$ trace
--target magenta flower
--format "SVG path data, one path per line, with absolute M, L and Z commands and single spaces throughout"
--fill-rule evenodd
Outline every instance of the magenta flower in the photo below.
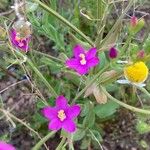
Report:
M 118 56 L 118 52 L 116 48 L 115 47 L 111 47 L 109 50 L 108 54 L 109 56 L 109 58 L 113 59 L 117 57 Z
M 56 100 L 56 106 L 54 107 L 46 106 L 48 107 L 43 108 L 42 112 L 45 117 L 49 120 L 50 120 L 50 122 L 48 126 L 49 130 L 58 130 L 62 128 L 67 131 L 70 132 L 74 132 L 76 130 L 76 126 L 74 122 L 73 123 L 73 119 L 79 115 L 80 111 L 80 106 L 76 105 L 70 106 L 68 105 L 67 100 L 64 96 L 59 96 Z
M 1 141 L 0 142 L 0 150 L 16 150 L 12 145 L 5 143 L 7 142 Z
M 74 57 L 69 59 L 66 61 L 66 65 L 70 68 L 75 70 L 81 75 L 87 74 L 89 71 L 89 69 L 99 64 L 99 59 L 100 58 L 96 57 L 96 48 L 92 48 L 88 51 L 85 51 L 84 48 L 79 45 L 76 45 L 73 50 Z
M 30 51 L 29 50 L 29 47 L 30 37 L 25 38 L 21 39 L 17 36 L 17 31 L 16 33 L 15 29 L 12 29 L 10 32 L 10 37 L 12 44 L 16 47 L 21 49 L 26 52 Z

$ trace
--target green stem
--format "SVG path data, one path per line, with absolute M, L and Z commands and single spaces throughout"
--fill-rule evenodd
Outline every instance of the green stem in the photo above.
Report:
M 103 4 L 102 0 L 97 0 L 97 20 L 98 18 L 97 25 L 97 34 L 99 35 L 97 35 L 95 43 L 96 47 L 97 47 L 97 46 L 101 40 L 102 38 L 102 29 L 103 31 L 102 23 L 103 9 Z
M 35 66 L 29 58 L 26 58 L 26 60 L 29 65 L 34 71 L 43 82 L 47 87 L 52 95 L 56 97 L 58 96 L 54 89 L 52 87 L 49 83 L 45 78 Z M 23 58 L 25 57 L 21 52 L 17 51 L 15 51 L 17 54 Z
M 145 114 L 150 114 L 150 111 L 142 109 L 137 108 L 124 103 L 111 96 L 106 90 L 104 87 L 101 87 L 101 88 L 106 96 L 111 100 L 126 108 L 127 109 L 131 110 L 131 111 L 140 113 Z
M 129 45 L 130 44 L 132 39 L 132 35 L 130 33 L 122 49 L 122 53 L 125 53 L 123 52 L 127 51 L 127 49 Z M 129 52 L 128 51 L 128 53 L 129 53 Z
M 74 31 L 77 33 L 84 39 L 92 46 L 94 46 L 94 44 L 90 39 L 89 37 L 88 37 L 76 27 L 72 24 L 59 14 L 55 11 L 40 1 L 38 0 L 32 0 L 35 1 L 37 3 L 43 8 L 58 19 L 63 23 L 69 27 Z
M 134 3 L 134 1 L 132 0 L 130 0 L 128 5 L 125 9 L 123 13 L 121 15 L 116 22 L 107 35 L 104 39 L 102 43 L 101 42 L 99 46 L 98 44 L 98 48 L 102 46 L 103 44 L 104 46 L 106 42 L 107 44 L 107 38 L 108 40 L 110 36 L 111 38 L 111 34 L 115 31 L 116 27 L 117 29 L 120 23 L 121 23 L 124 16 Z M 102 44 L 102 45 L 101 46 L 101 44 Z
M 37 143 L 32 149 L 33 150 L 39 150 L 44 143 L 57 132 L 55 131 L 53 131 L 48 134 Z
M 54 89 L 53 88 L 48 82 L 45 78 L 40 72 L 29 59 L 27 61 L 30 66 L 38 76 L 43 82 L 44 84 L 45 82 L 45 84 L 49 90 L 52 95 L 56 97 L 58 96 Z
M 64 62 L 62 60 L 51 55 L 44 53 L 41 52 L 36 50 L 33 50 L 31 51 L 37 55 L 41 55 L 49 58 L 59 62 Z
M 96 74 L 93 78 L 92 80 L 91 78 L 91 82 L 90 80 L 88 84 L 87 82 L 87 84 L 76 96 L 73 100 L 72 103 L 73 103 L 86 91 L 91 84 L 92 86 L 92 82 L 93 84 L 95 80 L 99 78 L 99 77 L 109 66 L 110 65 L 107 66 Z
M 66 137 L 63 137 L 61 141 L 57 147 L 56 150 L 61 150 L 62 146 L 63 146 L 66 140 Z
M 145 94 L 150 98 L 150 94 L 146 89 L 142 87 L 137 87 L 136 85 L 137 88 Z

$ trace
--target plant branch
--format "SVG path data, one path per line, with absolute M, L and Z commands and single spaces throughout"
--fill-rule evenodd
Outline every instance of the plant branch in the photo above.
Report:
M 150 111 L 148 110 L 146 110 L 134 107 L 127 104 L 118 100 L 110 95 L 106 90 L 104 87 L 101 87 L 102 90 L 107 97 L 111 100 L 126 108 L 127 109 L 128 109 L 134 112 L 145 114 L 150 114 Z
M 77 33 L 85 40 L 92 46 L 94 46 L 94 44 L 90 39 L 89 37 L 88 37 L 76 27 L 72 24 L 59 14 L 55 11 L 40 1 L 38 0 L 32 0 L 34 1 L 40 5 L 41 7 L 52 15 L 54 16 L 63 23 L 69 27 L 74 31 Z
M 49 133 L 36 144 L 32 149 L 33 150 L 39 150 L 44 143 L 57 132 L 55 131 L 53 131 Z

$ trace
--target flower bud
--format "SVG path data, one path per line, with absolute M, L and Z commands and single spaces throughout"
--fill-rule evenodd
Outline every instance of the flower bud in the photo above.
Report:
M 135 34 L 137 33 L 144 27 L 145 23 L 145 22 L 143 18 L 139 20 L 134 16 L 132 17 L 131 18 L 129 28 L 129 32 L 134 35 Z
M 118 56 L 118 52 L 116 48 L 115 47 L 111 47 L 109 50 L 109 54 L 108 52 L 109 58 L 113 59 L 117 57 Z
M 132 16 L 130 20 L 130 23 L 131 27 L 135 27 L 138 23 L 138 21 L 137 17 L 133 16 Z
M 144 58 L 145 54 L 145 51 L 144 50 L 140 50 L 137 54 L 137 57 L 141 59 Z

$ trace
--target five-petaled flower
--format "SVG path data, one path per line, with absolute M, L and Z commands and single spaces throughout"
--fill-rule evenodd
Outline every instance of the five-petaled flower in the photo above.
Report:
M 74 122 L 73 123 L 73 119 L 79 115 L 80 111 L 80 106 L 78 105 L 69 106 L 67 102 L 67 99 L 63 96 L 59 96 L 58 98 L 57 96 L 56 102 L 56 106 L 54 107 L 47 106 L 42 109 L 42 112 L 45 117 L 49 120 L 50 120 L 50 122 L 48 126 L 49 129 L 52 130 L 58 130 L 62 128 L 66 131 L 70 132 L 74 132 L 76 130 L 76 126 Z
M 11 29 L 10 34 L 10 38 L 13 45 L 18 48 L 26 52 L 30 51 L 29 50 L 29 46 L 30 38 L 32 37 L 28 36 L 30 37 L 20 38 L 17 34 L 17 33 L 15 29 Z
M 7 142 L 1 141 L 0 142 L 0 150 L 16 150 L 12 145 L 5 143 Z
M 96 48 L 92 48 L 88 51 L 85 51 L 84 48 L 79 45 L 76 45 L 73 50 L 74 57 L 69 59 L 66 61 L 66 65 L 70 68 L 75 70 L 81 75 L 87 74 L 89 71 L 89 69 L 99 64 L 99 59 L 96 55 Z

